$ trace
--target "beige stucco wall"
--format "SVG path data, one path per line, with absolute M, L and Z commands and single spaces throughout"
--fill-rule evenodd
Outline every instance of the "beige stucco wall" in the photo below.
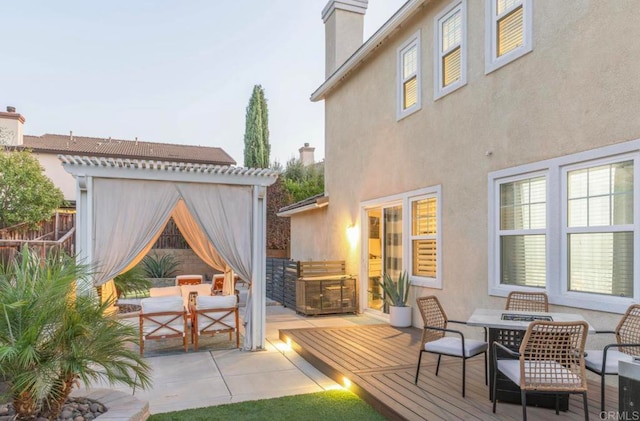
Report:
M 39 160 L 45 171 L 45 175 L 51 179 L 56 186 L 62 190 L 65 200 L 76 200 L 76 182 L 74 177 L 63 169 L 62 165 L 56 154 L 38 153 L 33 152 L 34 156 Z
M 488 297 L 488 267 L 487 176 L 489 172 L 630 140 L 640 138 L 640 85 L 637 76 L 640 71 L 640 27 L 637 23 L 637 3 L 630 0 L 611 2 L 538 0 L 534 3 L 533 51 L 489 75 L 484 75 L 484 43 L 485 13 L 484 2 L 468 1 L 468 84 L 434 103 L 433 96 L 433 17 L 450 2 L 435 1 L 429 4 L 325 99 L 325 175 L 330 204 L 322 214 L 316 212 L 292 217 L 292 258 L 345 258 L 351 271 L 359 271 L 361 251 L 347 247 L 346 227 L 355 222 L 359 227 L 360 202 L 434 185 L 442 185 L 442 289 L 415 288 L 416 295 L 437 294 L 452 319 L 466 319 L 476 307 L 504 307 L 504 298 Z M 396 121 L 396 51 L 417 29 L 421 30 L 423 109 L 401 121 Z M 612 328 L 621 316 L 563 307 L 560 311 L 581 312 L 598 328 Z M 612 40 L 608 27 L 625 37 Z M 414 310 L 414 325 L 419 326 L 419 315 Z

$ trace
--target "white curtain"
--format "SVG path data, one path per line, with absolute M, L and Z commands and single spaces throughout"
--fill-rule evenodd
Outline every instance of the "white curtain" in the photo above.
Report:
M 228 265 L 246 281 L 251 282 L 252 270 L 251 240 L 252 236 L 252 187 L 248 186 L 212 185 L 178 183 L 177 187 L 184 202 L 189 211 L 215 249 Z M 250 291 L 244 317 L 245 333 L 244 349 L 251 349 L 252 339 L 250 335 Z
M 234 293 L 233 277 L 233 273 L 231 269 L 211 244 L 206 235 L 195 220 L 187 208 L 183 200 L 179 200 L 172 214 L 172 216 L 178 228 L 188 244 L 200 259 L 210 266 L 225 273 L 225 279 L 223 289 L 223 295 L 230 295 Z M 230 271 L 231 277 L 227 276 Z
M 174 186 L 168 183 L 141 180 L 96 178 L 94 182 L 93 195 L 93 261 L 97 263 L 94 285 L 99 286 L 132 267 L 148 252 L 166 224 L 179 198 L 179 194 Z

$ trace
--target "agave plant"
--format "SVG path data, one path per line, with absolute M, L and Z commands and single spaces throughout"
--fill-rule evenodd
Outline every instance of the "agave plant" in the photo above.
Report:
M 77 381 L 88 383 L 102 379 L 112 384 L 119 383 L 134 387 L 147 388 L 150 384 L 150 368 L 131 345 L 137 342 L 138 336 L 134 327 L 125 324 L 115 317 L 107 315 L 107 310 L 112 303 L 106 302 L 102 304 L 89 295 L 75 289 L 75 281 L 87 277 L 90 273 L 87 267 L 78 264 L 70 256 L 51 254 L 43 258 L 25 249 L 17 258 L 8 264 L 0 266 L 0 373 L 7 382 L 9 395 L 19 420 L 34 419 L 40 417 L 52 420 L 57 417 Z
M 392 278 L 389 274 L 385 272 L 382 280 L 376 277 L 376 282 L 384 290 L 384 299 L 390 306 L 401 307 L 406 307 L 407 305 L 409 289 L 411 282 L 406 270 L 398 275 L 397 281 Z
M 144 270 L 148 278 L 166 278 L 174 276 L 177 272 L 177 269 L 180 264 L 176 259 L 175 255 L 171 254 L 166 254 L 160 257 L 157 253 L 153 253 L 144 257 L 142 261 Z

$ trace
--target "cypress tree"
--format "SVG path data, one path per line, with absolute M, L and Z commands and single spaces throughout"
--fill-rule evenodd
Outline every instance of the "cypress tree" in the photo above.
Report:
M 263 88 L 261 85 L 255 85 L 248 105 L 246 109 L 246 118 L 244 140 L 244 166 L 254 168 L 269 168 L 269 163 L 270 151 L 268 121 L 268 110 Z

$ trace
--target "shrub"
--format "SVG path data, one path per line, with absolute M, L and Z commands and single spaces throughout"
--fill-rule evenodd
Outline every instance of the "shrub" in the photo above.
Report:
M 114 285 L 116 290 L 117 298 L 131 294 L 136 294 L 146 293 L 151 286 L 151 281 L 145 277 L 146 275 L 145 270 L 140 266 L 136 266 L 128 271 L 119 275 L 114 278 Z

